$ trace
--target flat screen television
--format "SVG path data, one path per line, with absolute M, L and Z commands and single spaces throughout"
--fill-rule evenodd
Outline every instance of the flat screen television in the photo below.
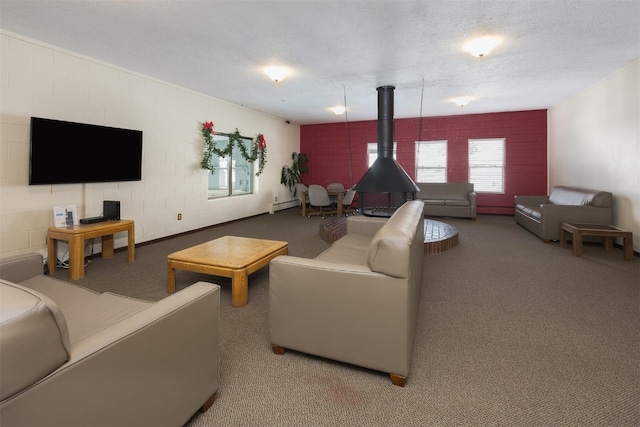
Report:
M 140 181 L 142 169 L 142 131 L 41 118 L 31 117 L 29 185 Z

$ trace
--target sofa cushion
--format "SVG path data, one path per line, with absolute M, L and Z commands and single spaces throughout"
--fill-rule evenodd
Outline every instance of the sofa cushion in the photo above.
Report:
M 69 327 L 69 335 L 72 344 L 124 319 L 151 306 L 153 303 L 110 293 L 104 293 L 99 295 L 84 306 L 77 306 L 68 312 L 65 312 Z
M 446 183 L 415 183 L 420 188 L 415 197 L 422 199 L 435 199 L 439 200 L 458 199 L 468 199 L 469 193 L 473 191 L 474 186 L 472 183 L 458 182 L 450 182 Z
M 336 241 L 332 246 L 338 246 L 365 252 L 367 251 L 372 238 L 372 236 L 364 234 L 356 233 L 348 233 Z
M 404 204 L 398 209 L 372 239 L 367 252 L 367 262 L 372 271 L 383 273 L 394 277 L 409 278 L 410 249 L 416 230 L 416 223 L 422 216 L 422 203 L 418 201 L 412 201 Z
M 50 276 L 38 275 L 21 282 L 20 285 L 38 292 L 45 295 L 55 302 L 59 306 L 63 313 L 67 313 L 76 307 L 86 305 L 100 294 L 91 290 Z
M 64 313 L 68 327 L 70 343 L 73 343 L 152 305 L 152 303 L 123 296 L 107 293 L 99 294 L 89 289 L 47 276 L 39 275 L 25 281 L 20 284 L 47 296 L 57 304 Z
M 422 199 L 423 203 L 426 205 L 430 205 L 441 206 L 445 205 L 445 200 L 441 199 Z
M 468 199 L 447 199 L 449 200 L 445 200 L 445 205 L 450 206 L 459 206 L 466 207 L 470 206 L 470 203 Z
M 65 318 L 57 304 L 45 295 L 31 289 L 0 279 L 0 379 L 0 401 L 17 393 L 48 375 L 67 361 L 70 355 L 70 340 Z
M 338 244 L 339 240 L 330 245 L 332 246 L 316 257 L 316 259 L 333 263 L 338 264 L 367 265 L 367 249 L 360 249 Z
M 563 186 L 554 186 L 549 196 L 549 202 L 558 205 L 590 205 L 600 207 L 611 207 L 612 199 L 611 193 L 602 191 L 594 190 Z

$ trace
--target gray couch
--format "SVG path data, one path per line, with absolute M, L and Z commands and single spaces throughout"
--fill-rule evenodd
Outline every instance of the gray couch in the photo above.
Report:
M 597 224 L 612 224 L 612 210 L 613 196 L 610 192 L 565 186 L 554 186 L 548 196 L 515 196 L 515 216 L 516 222 L 538 236 L 546 243 L 559 239 L 559 228 L 561 222 Z
M 424 208 L 423 212 L 425 216 L 437 216 L 456 217 L 476 219 L 477 214 L 476 199 L 476 194 L 474 191 L 474 184 L 470 183 L 457 183 L 452 182 L 444 183 L 418 183 L 419 190 L 416 194 L 416 199 L 421 200 L 424 204 Z
M 38 254 L 27 254 L 0 259 L 0 423 L 4 426 L 37 426 L 48 425 L 81 426 L 182 426 L 199 410 L 205 410 L 212 404 L 218 389 L 218 333 L 220 290 L 217 285 L 199 282 L 156 303 L 128 298 L 108 293 L 99 294 L 87 289 L 43 275 L 43 257 Z
M 405 202 L 389 219 L 358 216 L 347 217 L 347 233 L 314 259 L 301 258 L 293 256 L 280 256 L 271 261 L 269 272 L 269 333 L 273 351 L 279 355 L 290 349 L 389 373 L 393 384 L 404 386 L 409 370 L 418 310 L 424 254 L 422 201 Z

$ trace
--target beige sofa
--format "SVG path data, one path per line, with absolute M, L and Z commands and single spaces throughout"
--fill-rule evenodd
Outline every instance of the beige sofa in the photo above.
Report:
M 0 423 L 4 426 L 42 426 L 46 425 L 83 426 L 182 426 L 199 410 L 205 410 L 211 405 L 218 389 L 218 332 L 220 291 L 217 285 L 199 282 L 156 303 L 132 299 L 108 293 L 98 294 L 90 290 L 43 275 L 43 257 L 38 254 L 27 254 L 0 259 Z
M 612 224 L 612 210 L 613 196 L 610 192 L 565 186 L 554 186 L 548 196 L 515 196 L 515 216 L 516 222 L 535 234 L 547 243 L 553 240 L 558 240 L 560 223 L 564 222 L 598 224 Z
M 461 182 L 435 183 L 418 183 L 419 190 L 416 194 L 416 199 L 421 200 L 424 204 L 424 210 L 423 212 L 425 216 L 437 216 L 456 217 L 476 219 L 477 213 L 476 193 L 474 191 L 474 184 Z
M 347 217 L 347 233 L 313 260 L 291 256 L 280 256 L 271 261 L 269 273 L 269 333 L 273 351 L 279 355 L 290 349 L 389 373 L 394 384 L 404 386 L 409 371 L 418 309 L 424 253 L 423 202 L 414 200 L 404 203 L 389 219 L 358 216 Z

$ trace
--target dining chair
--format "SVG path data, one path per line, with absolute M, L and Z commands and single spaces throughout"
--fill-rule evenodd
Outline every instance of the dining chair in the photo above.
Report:
M 338 182 L 332 182 L 328 184 L 326 188 L 328 192 L 332 192 L 332 193 L 344 191 L 344 186 L 342 183 Z M 330 195 L 329 197 L 333 203 L 337 203 L 337 196 L 335 195 Z
M 342 183 L 338 182 L 333 182 L 329 184 L 326 186 L 327 191 L 342 191 L 344 190 L 344 186 Z
M 308 216 L 317 215 L 321 215 L 323 219 L 326 214 L 333 214 L 337 213 L 337 209 L 331 200 L 325 188 L 316 184 L 311 184 L 308 189 L 308 196 L 310 207 L 307 211 Z

